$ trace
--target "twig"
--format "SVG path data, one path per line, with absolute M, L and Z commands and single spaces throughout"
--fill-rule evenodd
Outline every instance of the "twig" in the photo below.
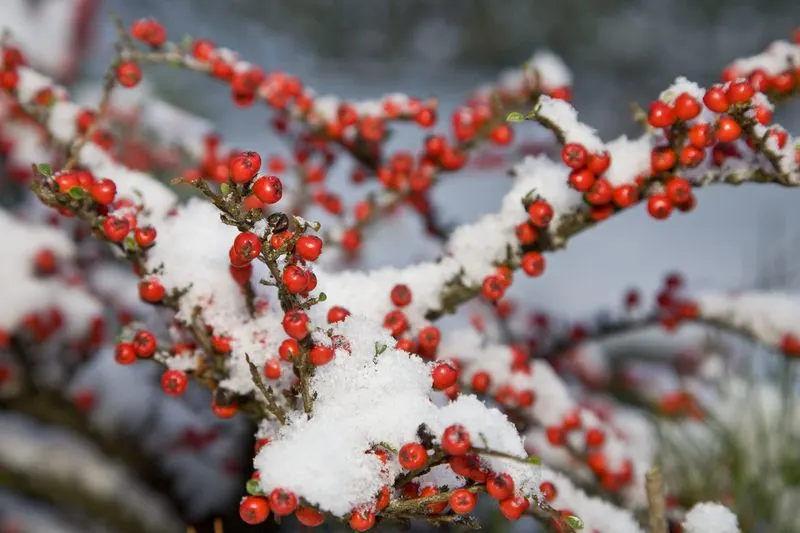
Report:
M 278 405 L 272 390 L 267 387 L 262 380 L 257 367 L 252 362 L 249 355 L 245 353 L 245 357 L 250 369 L 251 377 L 254 383 L 266 400 L 268 410 L 272 415 L 276 417 L 281 425 L 285 425 L 286 421 L 286 415 L 283 409 Z
M 663 480 L 663 476 L 661 470 L 657 467 L 653 467 L 645 474 L 646 484 L 646 490 L 648 502 L 648 518 L 650 529 L 650 533 L 668 533 L 668 524 L 665 511 L 665 502 Z

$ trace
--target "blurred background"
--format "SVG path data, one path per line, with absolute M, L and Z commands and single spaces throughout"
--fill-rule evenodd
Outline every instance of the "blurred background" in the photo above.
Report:
M 791 0 L 598 0 L 590 3 L 577 0 L 372 0 L 3 0 L 0 4 L 0 27 L 8 26 L 19 40 L 35 49 L 34 57 L 44 64 L 63 53 L 63 13 L 82 8 L 94 10 L 86 27 L 87 45 L 69 85 L 75 94 L 91 95 L 111 58 L 116 32 L 110 18 L 113 13 L 128 22 L 145 16 L 158 19 L 175 41 L 184 35 L 208 38 L 267 70 L 286 70 L 320 93 L 355 99 L 370 98 L 393 92 L 439 97 L 443 118 L 482 84 L 493 81 L 503 69 L 520 67 L 536 50 L 548 49 L 561 57 L 574 73 L 574 103 L 583 121 L 596 127 L 606 139 L 640 132 L 632 119 L 631 103 L 645 106 L 680 75 L 706 86 L 717 80 L 723 68 L 735 58 L 756 54 L 774 40 L 788 38 L 800 20 L 800 4 Z M 580 319 L 619 304 L 625 291 L 633 286 L 655 293 L 666 271 L 681 271 L 692 289 L 797 288 L 800 198 L 778 187 L 762 186 L 718 187 L 698 192 L 698 209 L 658 223 L 641 208 L 631 210 L 570 241 L 567 249 L 548 257 L 548 269 L 541 278 L 516 282 L 513 296 L 529 308 L 547 311 L 566 319 Z M 268 126 L 270 113 L 262 108 L 236 109 L 218 82 L 163 66 L 144 70 L 153 96 L 213 124 L 228 145 L 261 152 L 290 154 Z M 470 221 L 497 208 L 510 183 L 502 167 L 487 171 L 472 169 L 445 178 L 433 196 L 442 219 L 448 224 Z M 367 241 L 358 267 L 403 266 L 438 256 L 439 246 L 422 238 L 422 226 L 415 214 L 401 212 L 389 223 L 376 227 Z M 222 490 L 212 472 L 183 491 L 220 489 L 214 504 L 198 504 L 208 512 L 195 513 L 201 528 L 236 505 L 244 479 L 234 478 Z M 781 106 L 775 119 L 793 132 L 800 132 L 800 102 Z M 347 168 L 330 177 L 332 187 L 351 206 L 362 194 L 349 194 Z M 422 135 L 417 128 L 400 129 L 389 146 L 418 146 Z M 124 379 L 108 357 L 92 371 L 98 380 Z M 540 142 L 544 133 L 532 124 L 517 127 L 518 142 Z M 249 428 L 229 428 L 237 437 L 220 447 L 250 446 Z M 646 351 L 657 338 L 631 340 L 624 352 Z M 243 476 L 248 465 L 230 465 L 222 452 L 214 456 L 235 475 Z M 0 504 L 13 510 L 21 505 L 15 496 L 0 494 Z M 24 531 L 65 531 L 42 524 Z M 166 425 L 184 412 L 165 415 Z M 122 402 L 109 416 L 128 410 Z M 5 205 L 20 198 L 4 194 Z M 145 417 L 141 431 L 148 432 Z
M 107 14 L 117 13 L 127 20 L 149 15 L 161 20 L 171 35 L 207 36 L 268 69 L 281 69 L 296 75 L 321 94 L 332 93 L 344 98 L 367 98 L 398 91 L 422 97 L 439 96 L 444 116 L 481 84 L 494 80 L 502 69 L 518 67 L 537 50 L 548 49 L 561 56 L 574 73 L 574 102 L 583 121 L 597 128 L 606 139 L 637 134 L 638 126 L 631 120 L 630 103 L 646 106 L 678 76 L 685 76 L 703 86 L 713 83 L 731 60 L 757 53 L 773 40 L 790 37 L 800 15 L 800 4 L 787 0 L 753 1 L 643 1 L 603 0 L 598 2 L 510 0 L 500 3 L 483 0 L 384 0 L 367 3 L 350 0 L 257 1 L 159 0 L 102 0 L 91 56 L 84 64 L 84 76 L 96 81 L 106 66 L 115 34 Z M 558 312 L 583 314 L 614 301 L 629 284 L 655 289 L 664 270 L 682 270 L 690 281 L 719 289 L 745 283 L 755 276 L 753 258 L 757 240 L 765 238 L 763 225 L 796 227 L 800 221 L 797 199 L 779 188 L 758 186 L 743 191 L 720 188 L 699 192 L 700 209 L 662 224 L 649 218 L 642 208 L 633 210 L 570 242 L 569 251 L 554 255 L 545 277 L 524 285 L 526 295 L 545 305 L 556 301 Z M 268 113 L 258 110 L 234 111 L 224 90 L 211 90 L 215 82 L 165 69 L 151 74 L 158 96 L 215 121 L 228 141 L 243 148 L 260 150 L 277 145 L 265 125 Z M 435 193 L 443 219 L 466 222 L 496 208 L 508 185 L 501 172 L 476 175 L 465 173 L 444 181 Z M 397 254 L 383 245 L 378 251 L 368 247 L 364 265 L 403 264 L 420 260 L 415 254 Z M 800 125 L 800 105 L 793 103 L 781 108 L 775 120 L 795 132 Z M 395 136 L 395 143 L 410 145 L 417 131 Z

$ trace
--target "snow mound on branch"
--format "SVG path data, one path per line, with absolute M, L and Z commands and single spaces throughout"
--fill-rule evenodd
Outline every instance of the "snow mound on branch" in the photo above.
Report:
M 688 512 L 682 525 L 685 533 L 740 533 L 737 516 L 721 504 L 716 503 L 704 502 L 696 505 Z
M 795 294 L 775 292 L 746 292 L 735 294 L 708 293 L 699 295 L 696 299 L 702 317 L 709 320 L 717 320 L 736 328 L 744 330 L 767 344 L 778 344 L 786 333 L 800 335 L 800 301 Z
M 464 425 L 470 433 L 474 445 L 526 458 L 523 444 L 514 427 L 500 411 L 488 408 L 474 396 L 464 396 L 443 407 L 438 407 L 430 400 L 431 386 L 430 370 L 422 360 L 390 347 L 395 341 L 378 326 L 365 319 L 351 317 L 334 327 L 334 332 L 348 339 L 350 351 L 340 348 L 332 362 L 317 369 L 310 386 L 316 394 L 313 417 L 307 420 L 302 413 L 280 431 L 275 441 L 263 448 L 255 460 L 262 487 L 267 493 L 278 486 L 294 491 L 311 503 L 340 516 L 344 516 L 357 506 L 371 503 L 383 485 L 391 484 L 400 467 L 396 460 L 391 460 L 382 474 L 378 457 L 364 452 L 381 444 L 396 449 L 408 442 L 415 441 L 418 426 L 426 424 L 435 436 L 440 437 L 445 428 L 456 423 Z M 534 493 L 538 480 L 538 467 L 503 458 L 485 457 L 485 462 L 494 470 L 509 473 L 523 493 Z M 448 485 L 456 481 L 448 478 Z

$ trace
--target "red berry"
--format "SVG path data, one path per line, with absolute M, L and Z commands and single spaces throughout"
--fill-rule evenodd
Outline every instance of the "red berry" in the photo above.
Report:
M 528 214 L 533 225 L 539 228 L 546 228 L 550 223 L 554 215 L 552 207 L 545 200 L 535 200 L 528 208 Z
M 568 178 L 569 185 L 579 192 L 586 192 L 590 190 L 596 179 L 595 175 L 587 169 L 582 169 L 578 170 L 571 172 Z
M 303 235 L 296 241 L 295 250 L 298 255 L 307 261 L 315 261 L 320 255 L 322 250 L 323 242 L 319 237 L 311 235 Z
M 539 488 L 541 493 L 543 497 L 546 501 L 551 502 L 555 499 L 557 495 L 557 491 L 555 487 L 552 482 L 545 481 L 540 484 Z
M 171 396 L 178 396 L 184 393 L 188 385 L 188 376 L 182 371 L 174 369 L 168 369 L 163 373 L 160 381 L 162 389 L 165 393 Z
M 239 508 L 239 513 L 242 520 L 249 525 L 255 525 L 263 523 L 268 518 L 270 511 L 269 505 L 266 498 L 259 496 L 246 496 L 241 502 Z
M 427 451 L 425 449 L 420 443 L 412 442 L 406 444 L 401 447 L 398 453 L 398 460 L 401 466 L 407 470 L 411 471 L 420 469 L 425 465 L 428 459 Z
M 481 293 L 483 297 L 492 302 L 496 302 L 502 298 L 508 285 L 509 285 L 505 279 L 498 275 L 489 275 L 484 280 L 481 289 Z
M 703 102 L 707 108 L 716 113 L 722 113 L 727 111 L 731 105 L 725 92 L 721 86 L 714 86 L 707 90 L 703 98 Z
M 134 233 L 134 237 L 138 245 L 142 248 L 147 248 L 153 245 L 156 237 L 157 233 L 154 227 L 150 226 L 144 226 L 135 228 Z
M 538 252 L 528 252 L 522 256 L 520 265 L 523 271 L 529 276 L 534 277 L 538 277 L 544 272 L 546 264 L 544 256 Z
M 674 204 L 678 205 L 687 203 L 692 195 L 691 185 L 689 181 L 680 177 L 673 177 L 666 183 L 665 192 L 670 201 Z
M 601 206 L 611 202 L 613 194 L 613 188 L 607 180 L 603 178 L 599 178 L 594 182 L 590 188 L 585 194 L 585 199 L 591 204 L 595 206 Z
M 132 364 L 137 361 L 137 356 L 136 351 L 132 343 L 118 343 L 115 349 L 115 359 L 117 363 L 124 365 L 128 365 Z
M 105 235 L 110 241 L 117 242 L 123 241 L 130 231 L 130 225 L 127 219 L 115 217 L 107 217 L 103 223 L 103 231 Z
M 116 77 L 121 86 L 128 88 L 131 88 L 137 85 L 140 81 L 142 77 L 142 72 L 140 66 L 136 63 L 132 61 L 126 61 L 118 64 L 116 71 Z
M 730 104 L 735 104 L 746 103 L 752 98 L 755 93 L 753 86 L 747 81 L 742 80 L 740 81 L 735 81 L 730 84 L 727 90 L 726 96 Z
M 348 522 L 351 528 L 361 533 L 370 529 L 375 525 L 375 516 L 373 511 L 367 508 L 361 508 L 353 511 Z
M 282 183 L 278 177 L 269 175 L 260 178 L 255 181 L 252 188 L 253 193 L 258 199 L 266 204 L 271 205 L 281 201 L 283 189 Z
M 489 373 L 484 371 L 479 371 L 474 374 L 471 381 L 471 387 L 473 391 L 477 394 L 485 394 L 488 390 L 490 386 L 491 382 L 491 377 Z
M 639 193 L 636 186 L 629 184 L 624 184 L 614 188 L 612 195 L 614 204 L 621 209 L 629 207 L 639 201 Z
M 407 285 L 403 284 L 396 284 L 392 289 L 390 295 L 393 304 L 398 307 L 404 307 L 410 304 L 412 299 L 412 295 L 411 290 Z
M 291 337 L 297 340 L 303 340 L 308 334 L 309 319 L 306 313 L 298 310 L 289 310 L 284 316 L 282 323 L 285 332 Z
M 548 426 L 545 431 L 546 431 L 546 436 L 549 442 L 554 446 L 560 446 L 564 444 L 565 440 L 566 434 L 563 428 L 559 426 Z
M 604 443 L 605 439 L 605 435 L 602 429 L 596 428 L 591 428 L 587 430 L 585 439 L 587 447 L 596 447 L 600 446 Z
M 297 507 L 298 501 L 296 496 L 293 492 L 280 488 L 275 488 L 269 495 L 269 506 L 273 513 L 278 516 L 286 516 L 294 512 Z
M 690 144 L 688 144 L 681 148 L 679 157 L 679 161 L 681 165 L 687 168 L 693 168 L 699 165 L 705 158 L 706 151 Z
M 229 165 L 230 178 L 234 183 L 245 184 L 254 178 L 260 169 L 260 158 L 258 159 L 259 166 L 254 166 L 253 159 L 244 154 L 240 154 L 232 159 Z
M 663 147 L 658 147 L 653 149 L 651 153 L 651 167 L 654 174 L 671 170 L 677 164 L 677 157 L 674 151 L 670 147 L 667 146 Z
M 437 117 L 436 110 L 429 107 L 424 107 L 419 110 L 414 116 L 414 120 L 421 126 L 426 128 L 432 126 L 436 123 Z
M 496 126 L 490 133 L 490 137 L 495 144 L 503 146 L 507 145 L 511 143 L 513 139 L 513 130 L 507 123 L 503 123 Z
M 716 125 L 715 131 L 717 139 L 722 142 L 732 142 L 738 139 L 742 133 L 742 129 L 735 119 L 729 116 L 724 116 L 719 118 Z
M 105 205 L 111 204 L 114 200 L 117 192 L 116 185 L 111 179 L 104 178 L 95 182 L 91 187 L 90 192 L 93 198 L 98 204 Z
M 155 337 L 150 331 L 140 331 L 135 336 L 132 343 L 136 352 L 136 355 L 141 358 L 147 358 L 153 356 L 157 347 L 157 342 Z
M 211 409 L 213 414 L 219 418 L 224 419 L 230 419 L 238 413 L 238 406 L 234 403 L 223 405 L 219 403 L 212 397 Z
M 473 510 L 477 503 L 477 495 L 466 489 L 456 489 L 451 495 L 449 501 L 450 506 L 455 513 L 460 514 L 468 514 Z
M 675 122 L 676 116 L 675 111 L 666 103 L 660 101 L 656 101 L 650 104 L 648 116 L 648 121 L 650 125 L 656 128 L 666 128 L 670 126 Z
M 138 286 L 139 295 L 142 300 L 146 302 L 155 304 L 161 302 L 166 294 L 166 291 L 162 284 L 156 279 L 148 279 L 140 282 Z
M 261 240 L 255 233 L 249 232 L 243 232 L 238 234 L 234 240 L 232 251 L 241 263 L 248 263 L 254 260 L 261 254 L 262 248 Z
M 440 390 L 446 389 L 455 383 L 458 377 L 458 372 L 452 365 L 447 362 L 441 361 L 434 366 L 432 370 L 433 388 Z
M 526 498 L 521 495 L 517 495 L 515 496 L 501 501 L 499 507 L 502 514 L 509 520 L 516 520 L 520 518 L 530 505 L 530 503 Z
M 130 32 L 133 37 L 153 47 L 159 47 L 165 43 L 166 39 L 166 31 L 160 23 L 152 19 L 141 19 L 136 21 L 132 24 Z
M 324 515 L 318 511 L 310 507 L 298 507 L 295 513 L 296 517 L 301 524 L 307 527 L 316 527 L 320 525 L 324 522 Z
M 676 99 L 674 104 L 676 117 L 683 121 L 691 120 L 697 117 L 702 111 L 702 106 L 694 97 L 687 93 L 681 93 Z
M 562 148 L 561 155 L 562 160 L 570 169 L 577 170 L 584 168 L 588 162 L 590 156 L 584 146 L 578 143 L 568 143 Z
M 279 348 L 279 356 L 282 360 L 289 361 L 296 357 L 300 355 L 301 351 L 300 350 L 299 343 L 294 339 L 285 339 L 281 344 Z
M 669 217 L 673 209 L 673 205 L 665 194 L 655 193 L 648 198 L 647 207 L 648 213 L 654 218 L 658 220 L 662 220 Z
M 280 378 L 282 371 L 279 359 L 273 357 L 267 360 L 264 366 L 264 374 L 268 379 L 275 380 Z
M 420 349 L 427 353 L 433 353 L 437 348 L 441 339 L 441 333 L 438 327 L 432 325 L 428 325 L 419 330 L 418 337 Z
M 231 338 L 226 336 L 218 335 L 211 335 L 211 344 L 213 349 L 218 353 L 223 354 L 227 354 L 232 351 Z
M 528 245 L 532 244 L 537 241 L 538 236 L 538 232 L 533 226 L 530 222 L 524 222 L 517 226 L 515 232 L 518 239 L 522 245 Z
M 441 447 L 444 452 L 450 455 L 465 455 L 471 448 L 471 441 L 469 433 L 461 424 L 452 425 L 445 429 L 441 441 Z
M 314 345 L 309 352 L 309 361 L 315 366 L 321 366 L 330 362 L 335 356 L 334 350 L 330 347 L 322 345 Z
M 205 39 L 197 39 L 192 42 L 192 54 L 194 58 L 200 61 L 205 62 L 209 60 L 211 55 L 214 50 L 215 46 L 213 42 Z
M 598 153 L 594 153 L 589 156 L 587 167 L 588 170 L 597 176 L 602 175 L 610 167 L 611 161 L 610 155 L 607 151 Z
M 688 133 L 688 139 L 692 146 L 702 149 L 709 147 L 714 144 L 715 141 L 714 132 L 709 123 L 699 123 L 691 126 Z
M 287 290 L 291 293 L 297 294 L 305 291 L 309 282 L 309 277 L 306 271 L 296 265 L 290 264 L 284 268 L 282 276 L 282 281 Z
M 515 484 L 511 476 L 505 473 L 491 476 L 486 483 L 486 489 L 488 494 L 497 500 L 504 500 L 512 497 L 515 492 Z
M 748 78 L 749 83 L 755 91 L 762 92 L 767 92 L 771 88 L 772 82 L 770 76 L 763 70 L 759 68 L 751 72 Z
M 389 330 L 392 335 L 396 338 L 398 337 L 407 330 L 409 325 L 408 320 L 404 313 L 399 310 L 394 310 L 389 312 L 385 316 L 383 325 L 385 329 Z
M 330 308 L 327 314 L 327 319 L 330 324 L 340 322 L 346 319 L 350 314 L 349 310 L 339 306 L 335 306 Z

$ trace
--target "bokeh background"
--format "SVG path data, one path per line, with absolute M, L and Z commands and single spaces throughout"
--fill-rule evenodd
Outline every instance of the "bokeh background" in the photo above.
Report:
M 732 59 L 757 53 L 773 40 L 789 37 L 800 16 L 800 4 L 787 0 L 642 0 L 563 1 L 531 0 L 381 0 L 370 2 L 353 0 L 169 0 L 104 0 L 91 60 L 84 65 L 87 78 L 98 79 L 106 65 L 115 33 L 107 14 L 116 13 L 128 20 L 149 15 L 161 19 L 172 35 L 208 36 L 268 69 L 282 69 L 295 74 L 321 94 L 333 93 L 346 98 L 368 98 L 399 90 L 417 96 L 437 95 L 444 113 L 462 101 L 476 86 L 494 79 L 500 70 L 521 65 L 535 50 L 548 49 L 561 56 L 574 73 L 574 102 L 583 121 L 596 127 L 606 139 L 638 133 L 630 113 L 631 102 L 646 106 L 679 75 L 709 86 Z M 665 270 L 681 270 L 694 287 L 727 288 L 751 285 L 757 277 L 759 249 L 794 246 L 795 229 L 800 225 L 800 204 L 795 197 L 774 186 L 745 186 L 742 190 L 719 187 L 699 192 L 699 210 L 661 222 L 650 219 L 641 206 L 570 242 L 568 250 L 549 257 L 551 267 L 541 279 L 519 285 L 528 300 L 561 313 L 581 315 L 616 302 L 630 284 L 654 290 Z M 213 90 L 214 82 L 164 69 L 151 76 L 160 97 L 212 119 L 233 144 L 258 151 L 278 145 L 265 126 L 267 111 L 233 109 L 225 91 Z M 508 185 L 501 172 L 461 173 L 442 182 L 434 196 L 445 221 L 467 221 L 496 208 Z M 371 240 L 365 266 L 402 265 L 435 255 L 436 247 L 423 247 L 420 251 L 388 245 L 388 233 L 397 231 L 396 223 Z M 800 106 L 795 103 L 782 108 L 775 119 L 795 132 L 800 126 Z M 411 145 L 416 133 L 411 127 L 407 135 L 397 135 L 395 143 Z M 403 226 L 418 236 L 418 227 L 410 219 Z M 536 136 L 534 125 L 519 134 Z

